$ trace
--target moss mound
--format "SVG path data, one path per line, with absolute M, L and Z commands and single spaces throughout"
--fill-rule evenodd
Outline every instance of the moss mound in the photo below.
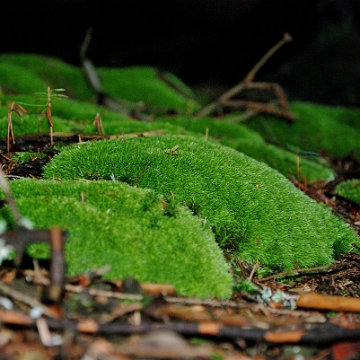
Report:
M 48 178 L 71 179 L 85 178 L 110 180 L 111 178 L 144 188 L 150 188 L 163 195 L 171 202 L 172 195 L 177 202 L 188 206 L 193 212 L 202 216 L 212 227 L 220 246 L 236 246 L 242 259 L 253 264 L 258 259 L 262 265 L 277 270 L 292 269 L 296 263 L 300 267 L 324 265 L 330 264 L 338 253 L 348 251 L 351 243 L 358 240 L 353 230 L 345 223 L 331 214 L 330 210 L 310 199 L 300 192 L 283 176 L 266 165 L 233 150 L 216 144 L 188 137 L 166 136 L 165 137 L 139 138 L 125 141 L 119 140 L 98 142 L 75 147 L 65 150 L 46 166 L 44 176 Z M 173 150 L 174 146 L 179 146 L 178 150 Z
M 183 126 L 186 130 L 198 133 L 205 134 L 205 130 L 209 129 L 210 137 L 217 140 L 222 144 L 233 148 L 259 161 L 265 162 L 271 167 L 277 170 L 287 177 L 291 176 L 295 176 L 305 177 L 308 181 L 312 181 L 320 179 L 331 179 L 334 172 L 323 163 L 319 163 L 320 158 L 316 159 L 312 161 L 306 158 L 300 151 L 296 152 L 291 152 L 266 143 L 259 133 L 242 124 L 237 124 L 231 123 L 231 120 L 226 120 L 220 121 L 216 119 L 208 118 L 196 119 L 186 116 L 178 116 L 175 118 L 168 118 L 164 117 L 158 118 L 156 122 L 161 122 L 179 125 Z M 297 156 L 300 156 L 300 166 L 298 175 L 297 162 Z
M 344 197 L 348 198 L 360 204 L 360 180 L 355 179 L 357 180 L 351 180 L 344 182 L 340 183 L 336 188 L 336 192 L 340 195 Z
M 180 125 L 187 131 L 204 133 L 206 127 L 210 127 L 210 135 L 220 140 L 222 144 L 229 146 L 271 166 L 286 176 L 298 174 L 295 154 L 268 144 L 258 135 L 247 126 L 232 124 L 228 121 L 218 121 L 214 119 L 203 119 L 197 121 L 190 117 L 182 116 L 163 118 L 158 118 L 151 123 L 137 122 L 94 104 L 95 98 L 87 84 L 81 69 L 62 62 L 58 59 L 30 54 L 2 54 L 0 58 L 0 84 L 5 92 L 28 94 L 32 94 L 36 91 L 45 91 L 47 86 L 54 88 L 64 88 L 72 100 L 64 101 L 53 101 L 52 112 L 58 119 L 55 125 L 54 131 L 76 131 L 95 132 L 96 130 L 92 123 L 97 111 L 102 116 L 105 132 L 111 134 L 158 129 L 164 127 L 171 134 L 180 134 L 179 128 L 171 125 Z M 195 100 L 195 94 L 179 79 L 170 73 L 160 74 L 156 69 L 148 67 L 130 67 L 121 69 L 109 68 L 98 68 L 97 71 L 101 77 L 104 89 L 115 98 L 148 105 L 152 111 L 164 109 L 175 110 L 181 113 L 195 111 L 199 106 Z M 286 124 L 277 118 L 273 124 L 279 124 L 280 135 L 285 134 L 286 139 L 275 137 L 281 142 L 294 144 L 306 150 L 319 150 L 308 143 L 302 143 L 302 134 L 296 135 L 302 129 L 301 125 L 311 115 L 315 119 L 319 119 L 315 105 L 303 104 L 294 104 L 293 109 L 300 117 L 294 126 Z M 328 179 L 332 176 L 332 172 L 324 166 L 302 157 L 300 163 L 300 174 L 309 180 Z M 37 121 L 33 121 L 33 127 L 20 123 L 15 125 L 15 134 L 19 135 L 33 131 L 37 132 L 40 127 L 42 131 L 49 131 L 45 120 L 38 126 Z M 264 123 L 261 118 L 246 123 L 250 125 L 254 124 L 257 131 L 265 130 L 265 136 L 268 137 L 268 121 L 272 132 L 272 120 L 267 118 L 265 128 L 260 128 Z M 34 103 L 34 98 L 10 95 L 1 97 L 9 102 L 13 100 Z M 7 108 L 0 108 L 0 123 L 4 123 L 1 137 L 6 136 Z M 321 129 L 315 130 L 306 123 L 310 136 L 316 136 Z M 320 107 L 319 114 L 323 117 L 324 107 Z M 290 140 L 300 135 L 298 142 Z M 35 112 L 38 108 L 26 109 Z M 334 114 L 333 110 L 324 112 Z M 320 144 L 316 138 L 315 145 Z M 68 127 L 66 121 L 71 121 Z M 334 128 L 331 123 L 328 128 Z
M 0 58 L 0 85 L 3 94 L 0 99 L 0 136 L 6 138 L 8 104 L 15 101 L 39 105 L 42 100 L 34 100 L 33 92 L 64 87 L 70 99 L 51 102 L 55 131 L 96 133 L 93 121 L 97 112 L 101 115 L 106 135 L 165 129 L 167 134 L 182 135 L 130 140 L 106 141 L 64 149 L 44 170 L 47 178 L 107 180 L 114 179 L 131 185 L 100 181 L 98 186 L 86 183 L 43 181 L 39 183 L 26 181 L 12 182 L 14 194 L 22 211 L 41 228 L 56 224 L 70 231 L 70 239 L 67 248 L 70 273 L 80 272 L 111 262 L 113 269 L 111 276 L 135 276 L 144 281 L 164 281 L 174 283 L 182 294 L 226 297 L 230 294 L 231 281 L 222 255 L 213 238 L 222 246 L 237 250 L 242 259 L 251 263 L 259 260 L 264 267 L 277 270 L 330 264 L 340 252 L 346 252 L 357 238 L 352 230 L 325 207 L 314 202 L 298 191 L 285 177 L 301 175 L 309 180 L 328 179 L 333 175 L 327 164 L 310 161 L 302 155 L 301 149 L 317 152 L 325 149 L 327 153 L 341 156 L 353 149 L 356 156 L 360 156 L 358 139 L 360 111 L 302 103 L 292 103 L 292 109 L 298 118 L 293 125 L 264 114 L 243 124 L 232 124 L 230 115 L 222 121 L 210 118 L 196 120 L 190 116 L 157 117 L 151 122 L 140 122 L 96 105 L 94 96 L 88 86 L 80 68 L 69 65 L 57 59 L 28 54 L 2 54 Z M 173 74 L 160 74 L 150 67 L 133 67 L 120 69 L 98 68 L 104 90 L 115 98 L 147 105 L 148 112 L 164 114 L 164 109 L 174 110 L 179 114 L 189 114 L 199 106 L 192 91 Z M 29 113 L 21 120 L 13 116 L 15 135 L 50 131 L 47 120 L 39 114 L 39 108 L 25 106 Z M 207 127 L 216 142 L 236 149 L 245 155 L 215 143 L 202 141 Z M 38 256 L 44 252 L 44 247 L 36 246 L 31 251 Z M 78 196 L 81 191 L 86 192 L 87 202 L 81 203 Z M 279 142 L 282 148 L 267 144 L 264 138 Z M 168 204 L 165 209 L 156 194 L 162 194 Z M 179 205 L 185 205 L 200 217 L 189 216 L 189 211 Z M 110 244 L 122 249 L 115 254 Z M 188 261 L 183 255 L 187 250 L 191 253 Z M 79 215 L 84 226 L 76 226 Z M 133 189 L 134 185 L 154 191 Z M 140 245 L 139 238 L 144 238 L 146 246 Z M 118 205 L 127 202 L 123 212 Z M 90 239 L 94 246 L 89 247 L 86 239 Z M 296 167 L 300 155 L 300 170 Z M 272 169 L 256 160 L 267 163 Z
M 37 228 L 47 228 L 56 225 L 69 231 L 69 238 L 66 244 L 66 254 L 69 275 L 90 270 L 95 266 L 100 267 L 110 263 L 112 269 L 106 276 L 110 278 L 123 278 L 130 275 L 142 281 L 173 283 L 180 294 L 195 295 L 202 297 L 217 296 L 223 298 L 231 296 L 232 280 L 225 260 L 209 227 L 200 219 L 193 216 L 189 210 L 181 206 L 171 205 L 171 211 L 164 207 L 160 197 L 150 190 L 138 189 L 123 183 L 106 182 L 66 181 L 62 182 L 50 181 L 20 180 L 11 182 L 11 189 L 21 213 L 33 221 Z M 30 252 L 37 257 L 48 255 L 45 245 L 33 245 Z M 9 214 L 7 209 L 2 211 L 2 216 L 8 219 Z M 82 192 L 86 199 L 85 203 L 80 200 Z
M 360 160 L 360 147 L 358 137 L 360 130 L 360 109 L 352 109 L 341 107 L 336 107 L 300 102 L 295 102 L 291 104 L 292 111 L 298 116 L 294 123 L 290 124 L 274 117 L 262 115 L 248 122 L 247 125 L 261 134 L 266 138 L 276 141 L 282 144 L 289 144 L 305 150 L 318 152 L 325 150 L 327 154 L 339 157 L 347 155 L 350 151 L 354 151 L 355 156 Z
M 17 93 L 31 94 L 35 91 L 43 91 L 49 86 L 53 88 L 65 88 L 68 96 L 80 100 L 95 101 L 95 97 L 88 85 L 82 72 L 81 68 L 70 65 L 55 58 L 31 54 L 2 54 L 0 58 L 0 85 L 6 90 Z M 191 105 L 195 109 L 199 106 L 193 101 L 188 99 L 195 94 L 180 80 L 172 74 L 166 74 L 171 80 L 171 84 L 163 80 L 154 68 L 141 66 L 116 69 L 112 68 L 100 68 L 96 70 L 102 79 L 104 90 L 115 98 L 130 101 L 136 103 L 141 102 L 151 106 L 156 106 L 185 112 Z M 180 92 L 173 88 L 173 83 L 182 91 Z

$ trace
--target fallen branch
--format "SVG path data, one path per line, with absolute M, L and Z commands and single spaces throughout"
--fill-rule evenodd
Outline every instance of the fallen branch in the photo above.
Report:
M 264 112 L 283 117 L 290 121 L 294 121 L 295 117 L 291 112 L 284 92 L 280 85 L 272 83 L 254 83 L 253 80 L 256 74 L 263 65 L 267 62 L 270 57 L 286 43 L 292 41 L 291 36 L 285 32 L 283 39 L 281 40 L 266 53 L 250 71 L 242 81 L 227 91 L 210 104 L 199 111 L 195 116 L 197 119 L 211 114 L 218 106 L 229 106 L 242 109 L 245 108 L 253 110 L 255 113 Z M 271 105 L 263 104 L 259 105 L 258 103 L 250 101 L 239 101 L 232 99 L 246 89 L 259 89 L 272 90 L 276 97 L 279 105 L 279 109 Z
M 245 340 L 256 341 L 265 341 L 269 343 L 283 344 L 287 343 L 298 344 L 318 345 L 347 340 L 360 340 L 360 327 L 346 328 L 332 324 L 324 324 L 311 326 L 307 324 L 306 328 L 291 330 L 285 327 L 274 328 L 270 330 L 242 328 L 238 326 L 225 326 L 217 322 L 202 322 L 198 323 L 182 322 L 171 323 L 145 322 L 139 325 L 133 325 L 116 322 L 102 324 L 90 319 L 85 319 L 80 321 L 65 319 L 58 320 L 50 317 L 46 322 L 50 330 L 70 330 L 90 334 L 100 334 L 125 335 L 149 333 L 153 331 L 171 331 L 188 336 L 212 336 L 218 339 L 234 339 L 241 338 Z M 34 328 L 36 327 L 36 321 L 29 316 L 18 314 L 12 311 L 3 311 L 0 311 L 0 319 L 3 323 L 21 325 Z
M 109 95 L 105 93 L 101 85 L 100 79 L 96 72 L 95 68 L 91 60 L 88 59 L 86 55 L 89 45 L 91 41 L 92 33 L 92 28 L 89 28 L 86 34 L 83 42 L 80 49 L 80 59 L 82 64 L 82 68 L 86 79 L 88 83 L 97 96 L 97 101 L 99 105 L 103 105 L 107 107 L 112 110 L 127 116 L 129 115 L 129 111 Z
M 151 117 L 142 114 L 138 106 L 130 102 L 122 101 L 126 106 L 122 104 L 116 100 L 103 90 L 100 79 L 91 60 L 87 58 L 87 50 L 91 41 L 92 33 L 93 30 L 91 26 L 87 32 L 84 39 L 80 49 L 80 59 L 85 77 L 88 83 L 97 96 L 97 103 L 106 107 L 114 111 L 122 114 L 126 116 L 132 116 L 134 119 L 147 121 Z

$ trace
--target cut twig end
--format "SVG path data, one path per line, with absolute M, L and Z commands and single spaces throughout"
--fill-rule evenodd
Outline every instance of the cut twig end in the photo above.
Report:
M 292 36 L 288 33 L 284 33 L 283 38 L 284 41 L 287 42 L 292 42 L 293 40 Z

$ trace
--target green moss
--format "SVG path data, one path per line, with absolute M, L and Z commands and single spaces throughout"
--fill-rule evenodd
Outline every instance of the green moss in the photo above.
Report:
M 30 54 L 2 54 L 0 58 L 0 84 L 6 89 L 17 93 L 30 94 L 36 91 L 44 91 L 49 86 L 54 89 L 59 88 L 65 88 L 67 96 L 78 100 L 95 101 L 95 97 L 87 83 L 81 68 L 72 66 L 54 58 Z M 173 109 L 184 112 L 189 106 L 189 99 L 161 79 L 153 67 L 139 67 L 118 68 L 102 68 L 96 69 L 101 78 L 104 90 L 117 99 L 127 100 L 136 103 L 141 102 L 147 105 L 162 107 L 166 109 Z M 186 93 L 192 94 L 191 90 L 179 79 L 171 75 L 175 83 Z M 195 104 L 195 109 L 199 106 Z
M 11 190 L 22 215 L 31 219 L 38 228 L 48 228 L 55 225 L 69 231 L 69 238 L 66 244 L 66 257 L 68 264 L 68 273 L 73 274 L 90 270 L 95 266 L 100 267 L 110 263 L 112 269 L 106 276 L 110 278 L 123 278 L 130 275 L 142 281 L 173 283 L 180 294 L 195 295 L 202 297 L 216 296 L 224 298 L 231 295 L 232 280 L 227 265 L 210 229 L 202 220 L 192 215 L 190 211 L 181 206 L 176 206 L 175 216 L 167 216 L 161 199 L 152 191 L 131 187 L 126 184 L 100 181 L 95 182 L 75 181 L 64 182 L 48 181 L 20 180 L 11 182 Z M 31 248 L 31 254 L 36 256 L 47 255 L 44 246 L 36 245 Z M 81 202 L 81 193 L 85 195 L 86 201 Z M 3 210 L 2 214 L 5 218 L 9 217 L 8 213 Z
M 119 99 L 124 99 L 136 103 L 140 101 L 149 105 L 162 107 L 166 109 L 185 110 L 189 107 L 189 100 L 163 81 L 157 74 L 156 68 L 148 67 L 143 67 L 137 66 L 133 67 L 115 69 L 101 68 L 98 71 L 101 77 L 105 91 Z M 195 96 L 190 89 L 177 78 L 175 77 L 178 85 L 192 96 Z M 195 110 L 199 107 L 196 104 Z
M 340 183 L 336 188 L 336 190 L 337 194 L 350 199 L 360 204 L 360 180 L 355 179 L 357 180 L 351 180 L 344 182 Z
M 297 177 L 297 154 L 265 143 L 264 139 L 256 132 L 250 129 L 246 125 L 240 124 L 235 124 L 228 120 L 221 121 L 209 118 L 196 119 L 184 116 L 179 116 L 175 118 L 158 118 L 156 122 L 162 122 L 180 125 L 186 129 L 198 133 L 204 134 L 207 127 L 209 130 L 209 136 L 217 140 L 222 144 L 233 148 L 259 161 L 265 162 L 271 167 L 277 170 L 287 177 L 290 175 Z M 321 179 L 329 179 L 333 177 L 333 171 L 324 165 L 309 160 L 300 154 L 300 176 L 305 178 L 309 181 Z
M 80 68 L 68 64 L 60 60 L 55 58 L 31 54 L 2 54 L 0 57 L 0 69 L 4 70 L 0 72 L 1 76 L 0 81 L 1 85 L 17 93 L 26 94 L 32 94 L 36 91 L 45 91 L 48 86 L 54 89 L 59 88 L 65 88 L 68 96 L 82 100 L 88 100 L 95 99 L 94 95 L 88 86 Z M 7 78 L 3 78 L 5 73 L 9 74 Z M 14 67 L 10 74 L 7 72 Z M 19 81 L 23 86 L 18 86 Z
M 26 93 L 33 93 L 37 91 L 41 91 L 46 88 L 46 82 L 40 77 L 35 74 L 27 68 L 5 61 L 6 62 L 0 62 L 0 84 L 3 91 L 17 92 Z
M 290 105 L 292 110 L 297 116 L 295 122 L 291 124 L 287 123 L 283 120 L 269 116 L 263 115 L 257 117 L 248 122 L 247 125 L 261 134 L 266 138 L 276 141 L 282 144 L 287 144 L 295 146 L 305 150 L 319 152 L 323 150 L 328 154 L 340 157 L 347 155 L 350 151 L 354 151 L 355 156 L 360 160 L 360 149 L 359 140 L 360 124 L 359 120 L 360 116 L 360 109 L 350 109 L 342 107 L 334 107 L 301 102 L 295 102 Z
M 212 143 L 188 137 L 167 136 L 163 137 L 141 138 L 125 141 L 105 141 L 77 146 L 64 151 L 45 167 L 44 176 L 48 178 L 75 179 L 80 178 L 108 180 L 112 178 L 145 188 L 150 188 L 170 199 L 172 193 L 177 202 L 196 210 L 213 228 L 220 246 L 237 246 L 242 259 L 251 263 L 259 260 L 261 264 L 274 269 L 291 269 L 296 264 L 301 267 L 305 267 L 330 264 L 338 253 L 348 251 L 351 243 L 358 240 L 353 230 L 345 223 L 331 214 L 330 210 L 310 199 L 300 192 L 283 176 L 266 165 L 228 148 Z M 179 146 L 178 151 L 171 150 L 175 145 Z
M 52 110 L 54 127 L 54 131 L 96 133 L 96 127 L 93 123 L 96 114 L 99 113 L 102 119 L 104 130 L 106 135 L 117 134 L 123 134 L 135 132 L 141 132 L 162 129 L 170 133 L 185 133 L 182 127 L 170 123 L 150 122 L 141 122 L 130 118 L 100 106 L 79 101 L 66 99 L 58 100 L 52 101 Z M 29 113 L 22 116 L 22 121 L 17 115 L 13 115 L 13 123 L 15 136 L 26 134 L 49 131 L 49 124 L 45 115 L 40 115 L 42 108 L 23 105 Z M 35 97 L 21 95 L 19 96 L 0 96 L 0 102 L 10 104 L 12 100 L 22 104 L 38 105 L 39 103 Z M 4 105 L 0 107 L 0 115 L 3 114 L 0 118 L 0 136 L 4 139 L 7 135 L 7 127 L 8 121 L 7 112 L 9 107 Z
M 221 121 L 209 118 L 198 120 L 184 116 L 158 118 L 151 122 L 140 122 L 96 105 L 94 95 L 89 88 L 80 69 L 52 58 L 28 54 L 2 54 L 0 58 L 0 84 L 3 94 L 0 98 L 0 137 L 6 137 L 8 104 L 14 101 L 39 104 L 32 94 L 36 91 L 45 91 L 47 86 L 65 89 L 71 99 L 51 102 L 55 131 L 96 132 L 93 122 L 96 113 L 101 114 L 106 135 L 164 129 L 170 134 L 183 135 L 143 139 L 108 141 L 75 146 L 62 152 L 45 169 L 45 176 L 67 179 L 114 179 L 144 188 L 152 188 L 155 192 L 131 188 L 120 183 L 102 182 L 98 185 L 75 181 L 62 183 L 21 181 L 12 183 L 12 188 L 23 214 L 31 218 L 39 228 L 56 224 L 69 231 L 70 237 L 66 249 L 70 273 L 86 271 L 93 267 L 112 263 L 111 277 L 135 276 L 144 281 L 173 282 L 181 293 L 225 297 L 230 294 L 231 281 L 223 258 L 214 240 L 214 235 L 221 246 L 236 249 L 243 260 L 253 263 L 258 259 L 264 267 L 277 270 L 328 264 L 341 252 L 346 252 L 357 237 L 345 223 L 331 214 L 330 210 L 314 202 L 295 189 L 293 185 L 276 171 L 242 154 L 211 142 L 203 142 L 206 127 L 218 143 L 229 146 L 269 165 L 286 176 L 296 174 L 296 153 L 305 150 L 318 152 L 324 149 L 330 154 L 341 156 L 352 150 L 358 156 L 359 111 L 297 102 L 291 105 L 298 118 L 292 125 L 264 114 L 243 124 L 230 124 L 231 118 Z M 105 89 L 115 98 L 154 106 L 153 110 L 174 109 L 183 114 L 199 107 L 191 90 L 173 75 L 167 74 L 180 89 L 181 94 L 159 77 L 156 70 L 148 67 L 133 67 L 120 69 L 104 68 L 97 69 Z M 25 106 L 29 113 L 23 119 L 13 118 L 15 135 L 49 130 L 47 119 L 39 115 L 39 108 Z M 332 171 L 301 156 L 300 171 L 309 180 L 330 177 Z M 294 152 L 281 149 L 266 143 L 262 137 L 277 141 Z M 169 204 L 164 209 L 155 193 L 163 194 Z M 47 254 L 41 246 L 31 247 L 32 254 Z M 80 191 L 86 191 L 87 203 L 80 203 Z M 178 204 L 188 206 L 195 216 Z M 3 217 L 10 217 L 6 210 L 2 210 Z M 179 144 L 179 150 L 170 150 Z

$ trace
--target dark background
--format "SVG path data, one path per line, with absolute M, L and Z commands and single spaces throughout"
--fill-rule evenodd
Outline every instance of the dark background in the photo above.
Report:
M 331 104 L 353 106 L 360 106 L 360 0 L 178 0 L 154 1 L 66 0 L 14 0 L 1 3 L 0 40 L 0 52 L 28 52 L 55 56 L 75 65 L 79 65 L 79 49 L 88 28 L 93 25 L 94 31 L 88 54 L 96 66 L 117 66 L 150 65 L 174 72 L 188 84 L 199 89 L 210 88 L 216 92 L 238 83 L 266 51 L 282 38 L 284 32 L 290 33 L 295 41 L 284 46 L 265 66 L 255 78 L 259 81 L 277 81 L 284 87 L 291 99 L 299 99 Z

